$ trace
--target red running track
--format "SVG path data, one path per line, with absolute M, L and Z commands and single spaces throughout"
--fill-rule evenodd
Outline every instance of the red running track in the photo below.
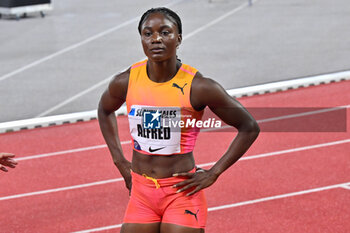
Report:
M 224 173 L 214 185 L 206 190 L 209 209 L 207 232 L 350 232 L 350 213 L 349 209 L 350 197 L 350 172 L 350 146 L 349 117 L 346 117 L 347 127 L 346 132 L 262 132 L 254 145 L 238 163 Z M 19 161 L 18 167 L 7 173 L 1 173 L 0 184 L 0 206 L 1 232 L 71 232 L 116 225 L 121 223 L 128 198 L 128 194 L 104 144 L 96 121 L 79 123 L 10 133 L 0 135 L 0 145 L 1 151 L 15 152 Z M 342 82 L 238 99 L 247 107 L 326 107 L 345 106 L 350 104 L 350 81 Z M 222 155 L 234 136 L 233 132 L 201 132 L 195 150 L 196 164 L 204 164 L 214 162 Z M 126 117 L 119 117 L 118 122 L 125 155 L 130 158 L 131 148 Z M 324 117 L 330 125 L 336 120 L 332 117 Z M 119 228 L 115 227 L 102 232 L 119 232 Z M 84 184 L 91 185 L 84 188 Z

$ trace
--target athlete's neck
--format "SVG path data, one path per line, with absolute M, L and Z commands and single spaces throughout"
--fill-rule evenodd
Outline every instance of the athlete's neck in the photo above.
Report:
M 172 79 L 176 74 L 181 65 L 181 63 L 177 61 L 176 57 L 175 59 L 170 59 L 165 61 L 159 62 L 152 61 L 148 60 L 147 65 L 147 72 L 148 76 L 152 81 L 162 83 L 162 82 L 166 82 Z

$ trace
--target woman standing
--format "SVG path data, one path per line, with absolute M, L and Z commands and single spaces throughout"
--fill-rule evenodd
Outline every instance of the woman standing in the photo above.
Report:
M 99 104 L 98 113 L 100 127 L 115 164 L 123 177 L 131 195 L 121 231 L 123 233 L 141 232 L 146 233 L 203 233 L 205 228 L 207 209 L 203 189 L 212 185 L 222 173 L 238 160 L 251 145 L 259 134 L 259 127 L 251 115 L 216 82 L 208 78 L 203 77 L 195 68 L 182 63 L 177 59 L 176 52 L 182 41 L 182 25 L 179 16 L 168 8 L 151 8 L 141 18 L 138 29 L 141 37 L 143 49 L 148 59 L 134 64 L 126 71 L 119 74 L 113 79 L 102 96 Z M 180 127 L 172 127 L 171 122 L 187 121 L 192 122 L 201 120 L 205 107 L 209 107 L 221 120 L 237 129 L 238 133 L 223 156 L 208 170 L 196 168 L 192 151 L 199 131 L 194 125 L 187 125 Z M 118 134 L 115 112 L 126 101 L 131 134 L 133 141 L 133 153 L 132 162 L 127 161 L 123 154 Z

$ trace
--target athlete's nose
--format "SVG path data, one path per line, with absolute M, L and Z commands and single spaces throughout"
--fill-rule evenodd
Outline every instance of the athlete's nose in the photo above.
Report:
M 162 39 L 159 33 L 154 33 L 154 35 L 152 37 L 152 43 L 157 43 L 161 42 L 161 38 Z

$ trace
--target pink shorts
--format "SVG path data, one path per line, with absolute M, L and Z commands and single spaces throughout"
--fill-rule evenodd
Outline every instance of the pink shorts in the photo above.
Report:
M 187 178 L 173 177 L 159 179 L 147 178 L 131 171 L 132 177 L 132 186 L 131 195 L 124 219 L 124 223 L 154 223 L 156 222 L 169 223 L 194 228 L 205 228 L 207 216 L 207 205 L 203 190 L 187 197 L 186 194 L 191 191 L 176 193 L 179 188 L 173 188 L 172 186 L 186 179 Z M 195 172 L 195 169 L 194 169 L 189 172 Z

